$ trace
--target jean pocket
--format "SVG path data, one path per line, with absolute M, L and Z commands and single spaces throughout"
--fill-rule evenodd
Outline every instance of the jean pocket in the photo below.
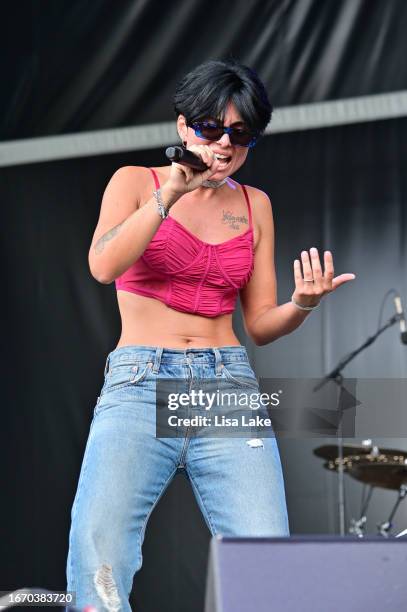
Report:
M 238 387 L 247 388 L 258 389 L 258 381 L 253 370 L 249 364 L 245 362 L 228 362 L 227 364 L 223 364 L 222 371 L 222 377 L 230 381 Z
M 105 376 L 105 381 L 100 396 L 104 395 L 107 393 L 121 389 L 125 387 L 132 387 L 141 383 L 148 375 L 151 371 L 153 364 L 152 362 L 138 362 L 130 361 L 128 362 L 120 362 L 111 366 Z

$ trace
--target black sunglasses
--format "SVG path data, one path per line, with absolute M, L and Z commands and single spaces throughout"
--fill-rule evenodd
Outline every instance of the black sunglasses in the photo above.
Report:
M 242 129 L 223 126 L 210 121 L 197 121 L 195 122 L 187 122 L 187 126 L 191 127 L 195 131 L 195 135 L 206 140 L 213 141 L 217 141 L 222 137 L 224 133 L 228 134 L 232 145 L 247 147 L 254 147 L 260 134 Z

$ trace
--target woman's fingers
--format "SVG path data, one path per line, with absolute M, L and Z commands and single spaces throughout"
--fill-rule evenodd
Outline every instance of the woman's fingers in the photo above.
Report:
M 193 176 L 196 181 L 192 182 L 192 188 L 196 188 L 205 180 L 210 179 L 211 176 L 216 173 L 220 164 L 220 161 L 216 159 L 214 153 L 208 145 L 192 145 L 187 149 L 202 159 L 203 162 L 208 166 L 207 170 L 201 171 L 194 171 Z
M 172 174 L 173 179 L 177 182 L 177 191 L 182 191 L 186 193 L 190 192 L 200 187 L 204 181 L 211 178 L 218 170 L 220 163 L 215 157 L 209 146 L 205 145 L 191 145 L 187 149 L 199 157 L 207 165 L 207 169 L 203 171 L 197 171 L 192 169 L 187 166 L 173 162 L 171 166 L 177 168 L 177 174 Z
M 329 251 L 324 251 L 324 274 L 323 281 L 325 290 L 330 291 L 333 289 L 332 285 L 332 281 L 334 274 L 334 269 L 332 253 Z
M 305 250 L 301 252 L 301 261 L 297 259 L 294 262 L 294 278 L 296 288 L 294 294 L 295 298 L 303 305 L 316 305 L 324 295 L 335 290 L 339 286 L 355 278 L 353 273 L 342 274 L 334 278 L 334 268 L 332 252 L 328 251 L 324 251 L 324 271 L 322 269 L 318 251 L 315 247 L 312 247 L 309 252 Z
M 301 252 L 301 259 L 303 268 L 303 272 L 304 276 L 303 277 L 304 281 L 309 281 L 313 280 L 313 272 L 311 266 L 310 260 L 307 250 L 306 252 L 305 250 Z
M 355 274 L 351 273 L 345 273 L 335 277 L 332 281 L 332 290 L 336 290 L 339 286 L 356 278 Z
M 296 291 L 298 291 L 302 290 L 303 286 L 303 280 L 301 267 L 301 263 L 297 258 L 294 262 L 294 277 L 296 289 Z
M 205 164 L 210 168 L 211 166 L 216 160 L 213 152 L 208 145 L 191 145 L 188 150 L 200 157 Z
M 314 246 L 310 250 L 311 262 L 312 272 L 312 276 L 314 281 L 314 285 L 322 288 L 322 283 L 323 275 L 319 256 L 318 251 Z

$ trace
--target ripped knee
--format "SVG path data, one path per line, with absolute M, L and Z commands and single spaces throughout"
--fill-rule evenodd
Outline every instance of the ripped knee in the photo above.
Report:
M 121 608 L 120 599 L 113 575 L 111 565 L 103 564 L 96 572 L 94 578 L 94 584 L 98 595 L 102 601 L 105 607 L 108 612 L 119 612 Z
M 252 448 L 264 448 L 264 444 L 262 439 L 256 438 L 255 439 L 251 439 L 247 441 L 246 442 L 247 445 Z

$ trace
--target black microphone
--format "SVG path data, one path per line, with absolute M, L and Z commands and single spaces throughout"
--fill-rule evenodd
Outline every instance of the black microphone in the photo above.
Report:
M 400 334 L 401 341 L 403 344 L 407 344 L 407 339 L 406 322 L 404 312 L 402 306 L 401 299 L 402 298 L 398 295 L 394 297 L 394 302 L 396 311 L 399 316 Z
M 198 171 L 202 172 L 208 169 L 208 167 L 202 160 L 202 159 L 190 151 L 181 146 L 177 145 L 177 146 L 168 147 L 165 152 L 166 156 L 171 162 L 175 162 L 186 166 Z

